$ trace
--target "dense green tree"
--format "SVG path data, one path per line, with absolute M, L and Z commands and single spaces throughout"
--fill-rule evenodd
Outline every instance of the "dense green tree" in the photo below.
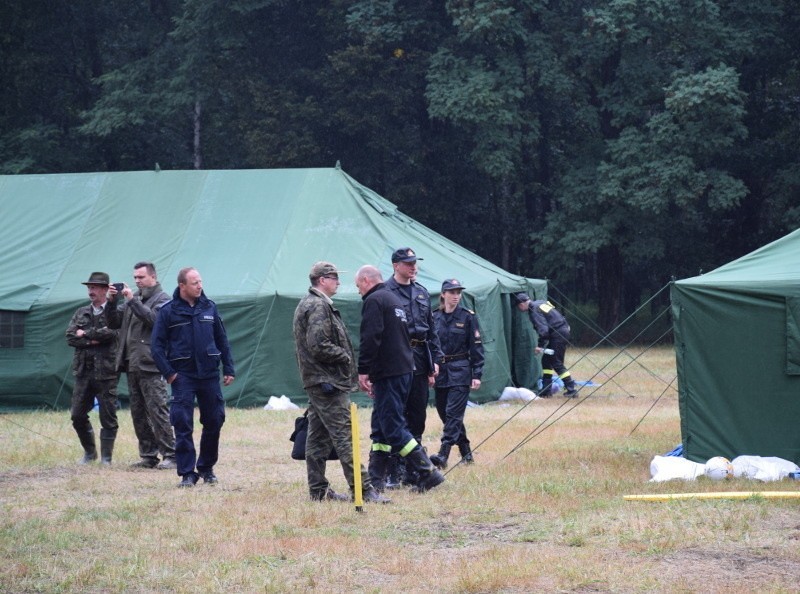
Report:
M 641 0 L 637 2 L 617 1 L 584 12 L 585 30 L 573 70 L 584 90 L 585 112 L 592 115 L 586 140 L 569 146 L 569 167 L 557 181 L 557 208 L 548 217 L 541 246 L 544 265 L 557 266 L 550 256 L 595 258 L 601 325 L 609 329 L 622 318 L 625 288 L 639 284 L 650 292 L 664 284 L 672 273 L 683 277 L 713 245 L 716 234 L 708 230 L 732 231 L 731 217 L 748 193 L 744 181 L 734 174 L 731 160 L 737 146 L 748 138 L 744 120 L 746 99 L 736 67 L 752 50 L 746 42 L 747 32 L 721 11 L 718 3 L 704 0 L 663 1 Z
M 602 325 L 608 329 L 673 276 L 686 277 L 717 266 L 800 226 L 800 14 L 792 0 L 447 0 L 444 4 L 422 0 L 191 0 L 107 1 L 0 0 L 0 173 L 148 169 L 158 162 L 164 168 L 328 167 L 341 160 L 345 170 L 439 232 L 514 272 L 551 279 L 565 293 L 598 302 Z

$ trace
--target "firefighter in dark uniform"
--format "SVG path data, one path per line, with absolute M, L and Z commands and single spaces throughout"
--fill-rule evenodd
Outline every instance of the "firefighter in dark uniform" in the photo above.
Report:
M 435 467 L 417 440 L 411 434 L 402 413 L 414 372 L 413 354 L 409 342 L 407 321 L 402 303 L 393 293 L 385 288 L 380 271 L 373 266 L 364 265 L 356 273 L 356 285 L 363 301 L 360 331 L 360 346 L 357 364 L 359 387 L 374 400 L 370 436 L 372 443 L 369 460 L 369 472 L 372 484 L 378 491 L 384 487 L 391 455 L 396 454 L 402 457 L 408 470 L 416 476 L 415 491 L 424 492 L 444 482 L 444 477 Z
M 409 335 L 414 357 L 414 373 L 409 394 L 404 411 L 409 431 L 421 445 L 424 431 L 429 397 L 429 388 L 433 387 L 435 376 L 438 372 L 438 363 L 443 355 L 433 322 L 430 295 L 426 288 L 415 281 L 418 273 L 417 260 L 421 260 L 410 247 L 396 249 L 392 255 L 393 276 L 384 283 L 386 288 L 398 297 L 403 304 L 406 313 Z M 399 474 L 396 465 L 399 459 L 395 457 L 391 462 L 390 479 L 387 483 L 387 487 L 395 486 Z M 416 479 L 413 475 L 404 478 L 405 484 L 416 484 Z
M 446 469 L 451 446 L 457 445 L 463 462 L 472 463 L 473 459 L 463 420 L 470 390 L 480 389 L 484 360 L 484 355 L 480 330 L 476 313 L 459 305 L 464 287 L 456 278 L 443 281 L 441 292 L 441 307 L 432 315 L 444 355 L 435 383 L 435 399 L 437 411 L 444 426 L 439 453 L 429 457 L 435 466 Z
M 538 345 L 535 350 L 537 354 L 543 352 L 545 348 L 552 350 L 552 354 L 544 353 L 542 359 L 542 388 L 539 396 L 544 397 L 550 397 L 552 384 L 554 375 L 558 375 L 564 382 L 566 397 L 571 398 L 577 395 L 576 384 L 564 362 L 566 350 L 570 337 L 570 327 L 566 319 L 549 301 L 543 300 L 532 301 L 527 293 L 521 292 L 514 295 L 519 310 L 528 312 L 531 321 L 538 335 Z

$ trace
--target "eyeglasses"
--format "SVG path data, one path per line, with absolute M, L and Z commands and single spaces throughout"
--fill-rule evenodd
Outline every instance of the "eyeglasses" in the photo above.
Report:
M 324 275 L 320 278 L 325 278 L 335 280 L 339 280 L 339 276 L 337 275 Z

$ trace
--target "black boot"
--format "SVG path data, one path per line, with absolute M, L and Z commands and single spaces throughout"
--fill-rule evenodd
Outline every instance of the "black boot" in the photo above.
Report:
M 111 465 L 112 461 L 112 457 L 115 439 L 116 437 L 116 430 L 101 429 L 100 447 L 101 453 L 101 465 Z
M 550 374 L 544 374 L 542 377 L 542 387 L 538 395 L 542 398 L 548 398 L 552 396 L 552 384 L 553 376 Z
M 82 464 L 87 464 L 97 459 L 97 451 L 93 429 L 90 425 L 87 429 L 80 430 L 76 429 L 80 442 L 84 449 L 84 457 L 77 463 Z
M 462 462 L 466 464 L 473 464 L 474 460 L 469 443 L 460 444 L 458 446 L 460 454 L 462 458 Z
M 397 454 L 393 454 L 389 457 L 387 475 L 385 486 L 386 489 L 395 489 L 401 487 L 404 474 L 404 468 L 403 459 Z
M 445 469 L 447 468 L 449 453 L 450 455 L 451 445 L 442 444 L 438 453 L 431 456 L 430 459 L 433 465 L 440 469 Z
M 373 488 L 380 493 L 384 491 L 386 484 L 386 479 L 389 460 L 389 456 L 388 452 L 372 450 L 369 454 L 368 471 Z
M 565 390 L 564 396 L 568 398 L 573 398 L 577 397 L 578 391 L 577 387 L 574 380 L 570 376 L 566 376 L 568 377 L 564 378 Z
M 403 469 L 402 480 L 402 484 L 405 486 L 409 486 L 413 488 L 417 487 L 419 480 L 419 476 L 418 469 L 405 458 L 400 457 L 400 464 Z M 421 445 L 419 446 L 427 458 L 427 450 Z M 419 439 L 415 438 L 419 445 L 421 443 L 421 436 Z
M 418 444 L 406 457 L 406 463 L 407 469 L 412 466 L 418 475 L 418 481 L 414 489 L 419 492 L 424 492 L 433 488 L 444 482 L 445 478 L 434 466 L 423 449 Z

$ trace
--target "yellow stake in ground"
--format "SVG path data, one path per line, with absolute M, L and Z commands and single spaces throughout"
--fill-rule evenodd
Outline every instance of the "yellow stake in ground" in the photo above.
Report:
M 359 512 L 363 511 L 363 499 L 361 475 L 360 448 L 359 450 L 360 437 L 356 403 L 351 402 L 350 408 L 351 416 L 352 451 L 354 479 L 354 495 L 355 509 Z

